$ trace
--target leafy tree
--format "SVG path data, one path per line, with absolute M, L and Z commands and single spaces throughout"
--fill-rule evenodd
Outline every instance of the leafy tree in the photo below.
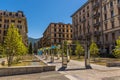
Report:
M 120 58 L 120 37 L 116 40 L 116 44 L 118 45 L 116 45 L 114 50 L 113 51 L 114 53 L 113 54 L 116 58 Z
M 5 53 L 7 57 L 8 65 L 8 66 L 12 66 L 11 65 L 13 62 L 14 57 L 16 56 L 23 55 L 27 53 L 27 49 L 25 45 L 23 44 L 21 35 L 19 33 L 17 28 L 13 26 L 15 25 L 14 24 L 10 24 L 12 25 L 8 28 L 7 34 L 5 38 L 4 45 L 5 49 Z
M 95 57 L 95 55 L 96 57 L 98 52 L 99 54 L 99 50 L 98 47 L 94 41 L 93 40 L 90 46 L 90 54 Z
M 77 41 L 76 44 L 76 48 L 75 52 L 77 56 L 78 55 L 79 60 L 80 59 L 80 55 L 83 54 L 84 54 L 84 49 L 82 45 Z
M 29 48 L 29 54 L 33 54 L 33 52 L 32 43 L 30 41 Z

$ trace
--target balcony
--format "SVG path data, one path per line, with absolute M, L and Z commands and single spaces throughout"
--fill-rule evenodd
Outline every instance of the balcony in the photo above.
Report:
M 93 10 L 95 10 L 99 8 L 99 2 L 97 2 L 92 6 Z
M 92 34 L 89 32 L 90 33 L 86 33 L 86 35 L 85 35 L 88 40 L 90 40 Z
M 96 22 L 95 24 L 94 22 L 94 26 L 95 28 L 100 26 L 100 22 Z
M 84 19 L 81 20 L 82 23 L 86 21 L 85 17 Z
M 95 38 L 96 37 L 101 35 L 101 32 L 99 31 L 95 31 L 94 34 Z
M 118 16 L 119 21 L 120 20 L 120 16 Z
M 80 40 L 82 40 L 83 36 L 81 35 L 79 35 L 78 38 Z
M 99 16 L 100 18 L 100 13 L 95 13 L 93 16 L 94 19 L 98 18 Z
M 117 5 L 117 6 L 120 10 L 120 1 Z

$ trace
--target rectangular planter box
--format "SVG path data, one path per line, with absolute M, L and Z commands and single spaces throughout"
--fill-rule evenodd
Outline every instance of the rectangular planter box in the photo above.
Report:
M 55 71 L 55 66 L 33 66 L 29 67 L 12 67 L 4 68 L 0 68 L 0 76 L 9 76 L 14 75 L 25 74 L 38 73 L 49 71 Z

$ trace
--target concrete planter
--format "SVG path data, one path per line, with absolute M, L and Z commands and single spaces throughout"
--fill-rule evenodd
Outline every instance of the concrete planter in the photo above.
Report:
M 120 62 L 109 62 L 105 65 L 108 67 L 120 67 Z
M 55 66 L 29 66 L 31 67 L 27 66 L 29 67 L 12 67 L 4 68 L 0 68 L 0 76 L 9 76 L 14 75 L 25 74 L 38 73 L 49 71 L 55 71 Z

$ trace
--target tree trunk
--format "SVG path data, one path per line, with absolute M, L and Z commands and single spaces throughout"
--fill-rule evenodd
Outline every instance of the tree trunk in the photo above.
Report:
M 13 58 L 14 57 L 10 55 L 9 57 L 8 55 L 8 66 L 9 68 L 12 64 Z
M 78 59 L 80 59 L 80 53 L 78 56 Z

